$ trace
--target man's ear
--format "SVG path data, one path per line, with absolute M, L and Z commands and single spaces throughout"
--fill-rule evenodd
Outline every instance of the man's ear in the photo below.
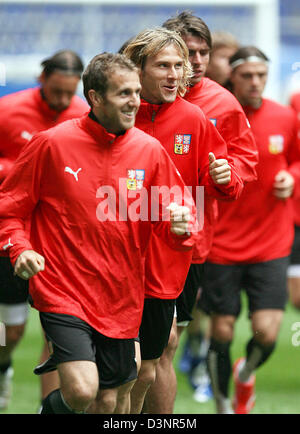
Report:
M 44 70 L 37 79 L 38 82 L 42 85 L 44 84 L 46 79 Z
M 99 107 L 99 105 L 101 105 L 103 101 L 103 99 L 94 89 L 90 89 L 88 92 L 89 98 L 91 102 L 93 107 Z

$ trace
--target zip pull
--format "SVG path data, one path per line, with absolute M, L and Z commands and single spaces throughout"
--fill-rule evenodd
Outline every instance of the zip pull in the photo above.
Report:
M 156 112 L 154 111 L 153 110 L 151 121 L 154 122 L 156 116 Z

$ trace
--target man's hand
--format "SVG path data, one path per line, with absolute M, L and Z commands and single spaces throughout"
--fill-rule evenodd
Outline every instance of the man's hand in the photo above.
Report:
M 231 179 L 231 168 L 226 159 L 216 159 L 215 155 L 211 152 L 210 152 L 208 158 L 209 156 L 209 173 L 215 184 L 226 184 L 230 183 Z
M 294 189 L 294 186 L 295 182 L 293 176 L 288 172 L 284 170 L 280 170 L 277 174 L 274 179 L 274 185 L 273 183 L 274 191 L 274 195 L 279 199 L 285 199 L 289 198 L 292 194 Z
M 175 234 L 180 236 L 181 235 L 188 234 L 188 224 L 191 218 L 189 208 L 185 206 L 181 206 L 174 202 L 172 202 L 166 209 L 170 211 L 171 231 Z
M 16 261 L 14 269 L 14 274 L 20 277 L 25 280 L 28 280 L 39 272 L 44 270 L 45 261 L 43 256 L 32 250 L 26 250 L 19 255 Z

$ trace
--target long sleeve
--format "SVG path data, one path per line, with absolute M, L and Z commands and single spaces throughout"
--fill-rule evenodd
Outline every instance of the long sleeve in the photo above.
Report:
M 258 149 L 250 126 L 242 109 L 239 112 L 237 109 L 218 117 L 218 130 L 225 141 L 227 145 L 229 162 L 233 164 L 242 180 L 245 182 L 250 182 L 257 179 L 256 167 L 258 163 Z
M 21 252 L 28 249 L 32 249 L 26 224 L 39 199 L 40 184 L 42 179 L 43 168 L 43 164 L 45 160 L 45 148 L 44 146 L 45 140 L 42 135 L 37 135 L 20 155 L 10 173 L 1 186 L 0 193 L 0 242 L 1 250 L 8 251 L 13 264 Z
M 3 182 L 3 181 L 8 174 L 11 169 L 12 169 L 13 165 L 13 160 L 6 158 L 0 155 L 0 183 Z
M 294 128 L 292 129 L 294 134 L 291 141 L 291 145 L 287 157 L 289 165 L 287 171 L 293 176 L 295 180 L 295 184 L 293 194 L 294 199 L 300 199 L 300 138 L 299 134 L 300 128 L 300 121 L 295 117 Z
M 188 250 L 192 248 L 198 235 L 200 229 L 197 219 L 197 213 L 196 206 L 190 191 L 185 185 L 181 176 L 174 164 L 162 146 L 161 149 L 161 154 L 153 182 L 154 188 L 152 187 L 153 194 L 151 198 L 151 219 L 154 223 L 154 230 L 156 234 L 161 237 L 166 244 L 170 247 L 177 250 Z M 187 235 L 178 236 L 170 231 L 169 211 L 166 209 L 172 201 L 179 205 L 183 205 L 189 208 L 191 219 L 188 226 Z
M 203 172 L 200 176 L 199 184 L 206 186 L 206 193 L 218 199 L 225 200 L 234 200 L 239 197 L 243 189 L 244 184 L 233 164 L 231 164 L 228 155 L 227 147 L 226 143 L 218 132 L 214 125 L 207 119 L 206 123 L 205 134 L 203 140 L 207 145 L 205 158 L 207 158 L 207 164 Z M 208 153 L 212 151 L 217 159 L 227 159 L 231 168 L 231 180 L 228 184 L 224 185 L 215 184 L 209 174 L 209 170 Z M 201 158 L 203 158 L 202 154 Z

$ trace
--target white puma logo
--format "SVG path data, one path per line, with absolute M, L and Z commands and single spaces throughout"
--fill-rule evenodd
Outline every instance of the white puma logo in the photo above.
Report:
M 66 166 L 65 168 L 65 172 L 72 174 L 77 182 L 78 182 L 78 173 L 83 169 L 79 168 L 76 172 L 71 169 L 70 167 Z
M 30 141 L 32 138 L 34 136 L 27 131 L 22 131 L 21 136 L 23 138 L 26 140 Z
M 7 244 L 3 246 L 3 250 L 7 250 L 8 248 L 13 246 L 12 242 L 11 244 L 11 240 L 10 237 Z

